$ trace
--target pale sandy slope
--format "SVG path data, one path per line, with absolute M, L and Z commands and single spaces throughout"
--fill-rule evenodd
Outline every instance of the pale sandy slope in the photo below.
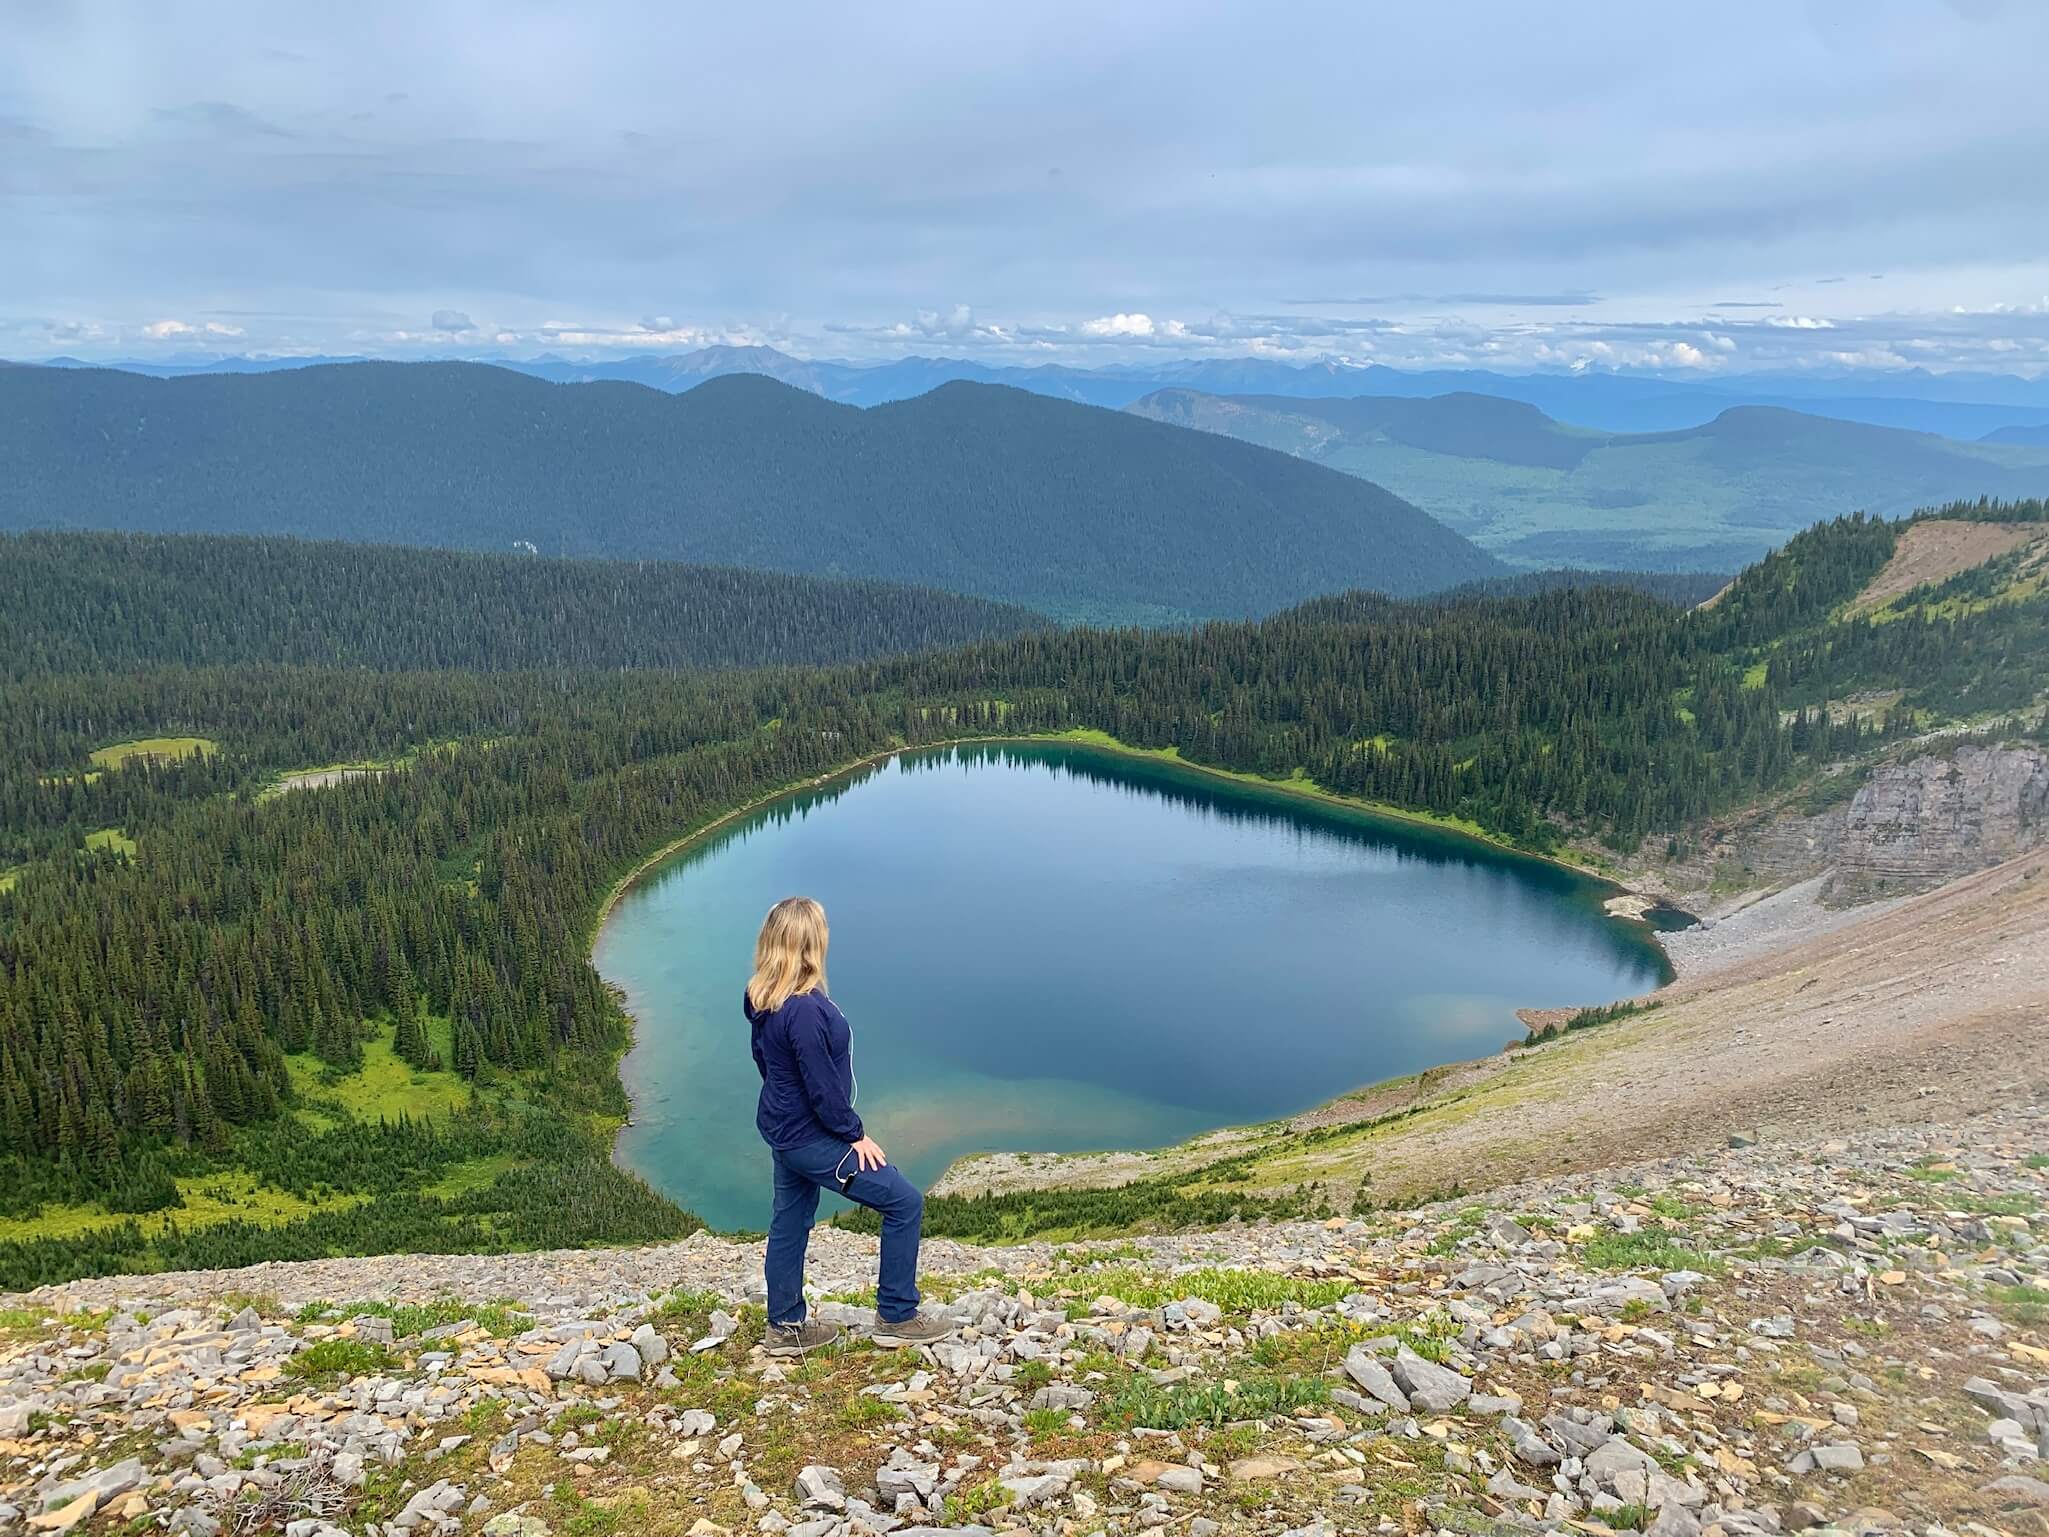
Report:
M 1710 1147 L 1761 1128 L 1767 1140 L 1793 1143 L 1863 1125 L 1955 1118 L 1995 1104 L 2049 1094 L 2049 852 L 2039 851 L 1835 929 L 1767 952 L 1734 956 L 1665 990 L 1653 1011 L 1541 1046 L 1360 1091 L 1284 1127 L 1249 1128 L 1156 1153 L 1074 1158 L 977 1160 L 953 1170 L 942 1188 L 960 1191 L 1042 1184 L 1106 1184 L 1196 1168 L 1225 1154 L 1254 1153 L 1254 1188 L 1315 1181 L 1348 1204 L 1364 1176 L 1373 1201 L 1584 1169 Z
M 2037 524 L 2008 524 L 1939 519 L 1912 524 L 1902 533 L 1894 556 L 1852 604 L 1852 613 L 1875 609 L 1925 583 L 1937 583 L 2017 549 L 2049 545 L 2049 529 Z

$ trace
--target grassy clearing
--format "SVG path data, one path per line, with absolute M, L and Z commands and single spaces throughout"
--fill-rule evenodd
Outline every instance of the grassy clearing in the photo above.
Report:
M 517 1167 L 518 1160 L 510 1155 L 496 1155 L 468 1160 L 454 1165 L 438 1180 L 423 1188 L 423 1193 L 437 1198 L 448 1199 L 487 1187 L 503 1175 Z
M 87 834 L 84 841 L 87 849 L 112 851 L 131 859 L 138 853 L 138 845 L 132 838 L 128 837 L 123 829 L 117 827 L 97 830 Z
M 111 1213 L 98 1204 L 47 1205 L 34 1217 L 0 1218 L 0 1242 L 74 1238 L 132 1221 L 148 1236 L 158 1235 L 174 1220 L 181 1229 L 191 1230 L 235 1219 L 261 1226 L 278 1226 L 322 1210 L 356 1204 L 367 1197 L 352 1195 L 332 1195 L 318 1204 L 258 1183 L 254 1174 L 245 1170 L 225 1171 L 177 1179 L 183 1205 L 139 1216 Z
M 450 753 L 460 747 L 489 748 L 497 738 L 477 738 L 460 741 L 452 739 L 410 749 L 392 758 L 355 760 L 307 767 L 279 774 L 259 795 L 259 799 L 268 799 L 294 790 L 320 788 L 349 779 L 384 773 L 406 767 L 425 755 Z
M 10 890 L 17 882 L 22 872 L 23 867 L 15 867 L 4 871 L 0 871 L 0 894 Z
M 373 761 L 365 760 L 358 762 L 330 764 L 292 771 L 280 775 L 259 793 L 258 799 L 271 799 L 292 791 L 323 788 L 352 779 L 367 777 L 386 772 L 395 767 L 398 760 Z
M 200 737 L 182 736 L 148 738 L 114 744 L 89 753 L 89 762 L 99 769 L 118 769 L 134 759 L 147 759 L 162 762 L 173 762 L 197 756 L 210 755 L 219 751 L 218 744 L 213 740 Z
M 450 1115 L 462 1109 L 468 1102 L 471 1087 L 452 1070 L 421 1071 L 397 1056 L 389 1028 L 382 1028 L 377 1036 L 363 1044 L 363 1066 L 356 1073 L 342 1074 L 310 1054 L 286 1058 L 296 1092 L 314 1113 L 327 1109 L 343 1110 L 362 1121 L 397 1120 L 401 1115 L 417 1119 Z M 453 1059 L 448 1020 L 428 1019 L 428 1036 L 445 1063 Z

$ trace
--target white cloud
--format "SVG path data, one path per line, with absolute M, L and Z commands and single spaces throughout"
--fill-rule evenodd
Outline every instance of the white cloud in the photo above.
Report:
M 1772 328 L 1806 330 L 1825 330 L 1834 328 L 1834 322 L 1825 318 L 1809 316 L 1770 316 L 1763 321 L 1765 325 Z
M 1082 334 L 1095 337 L 1150 338 L 1155 335 L 1155 322 L 1145 313 L 1120 313 L 1083 322 L 1080 328 Z
M 165 318 L 141 326 L 141 334 L 152 340 L 161 341 L 200 336 L 227 338 L 238 338 L 245 334 L 243 327 L 219 321 L 209 321 L 196 325 L 174 318 Z
M 467 313 L 452 309 L 437 309 L 432 314 L 430 324 L 434 330 L 446 333 L 462 333 L 476 329 L 475 323 Z
M 959 340 L 973 336 L 977 330 L 972 308 L 966 304 L 955 304 L 948 311 L 922 310 L 918 312 L 915 323 L 918 333 L 930 337 L 943 337 Z

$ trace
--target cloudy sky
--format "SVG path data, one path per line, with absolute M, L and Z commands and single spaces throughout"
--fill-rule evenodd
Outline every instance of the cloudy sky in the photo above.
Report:
M 761 341 L 807 356 L 961 355 L 1088 364 L 1163 353 L 1331 356 L 1404 365 L 1605 366 L 1689 372 L 1870 367 L 2049 372 L 2049 116 L 2039 108 L 2049 12 L 2042 0 L 1572 0 L 1349 0 L 1345 3 L 819 4 L 275 4 L 16 0 L 0 11 L 0 356 L 177 357 L 227 353 L 596 356 Z

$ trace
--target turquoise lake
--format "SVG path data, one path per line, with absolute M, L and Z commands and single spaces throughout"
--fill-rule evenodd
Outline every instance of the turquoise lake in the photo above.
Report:
M 602 928 L 594 955 L 599 971 L 624 991 L 638 1034 L 622 1071 L 636 1110 L 617 1147 L 620 1161 L 719 1229 L 763 1229 L 769 1213 L 769 1161 L 752 1123 L 758 1082 L 740 1002 L 760 915 L 779 897 L 807 893 L 825 904 L 832 927 L 830 990 L 852 1024 L 861 1116 L 895 1163 L 923 1187 L 964 1152 L 1149 1147 L 1215 1127 L 1294 1113 L 1367 1082 L 1493 1051 L 1520 1032 L 1516 1007 L 1598 1004 L 1648 989 L 1670 974 L 1648 928 L 1604 915 L 1605 886 L 1565 869 L 1430 829 L 1087 748 L 1038 744 L 944 749 L 902 755 L 823 788 L 782 798 L 677 853 L 627 891 Z

